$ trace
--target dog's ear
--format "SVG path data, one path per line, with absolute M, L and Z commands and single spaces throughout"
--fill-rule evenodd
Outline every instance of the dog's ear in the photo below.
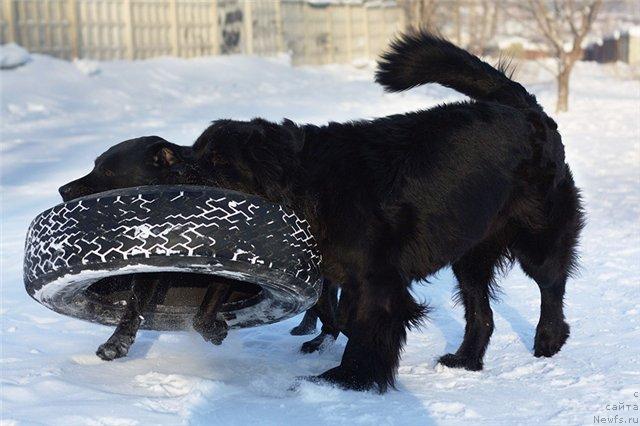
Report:
M 281 125 L 281 137 L 284 142 L 289 144 L 294 151 L 294 152 L 298 153 L 303 150 L 304 146 L 304 131 L 296 124 L 291 120 L 284 118 Z
M 169 167 L 178 162 L 178 158 L 175 152 L 170 148 L 165 146 L 156 150 L 156 151 L 153 157 L 154 165 L 158 167 Z

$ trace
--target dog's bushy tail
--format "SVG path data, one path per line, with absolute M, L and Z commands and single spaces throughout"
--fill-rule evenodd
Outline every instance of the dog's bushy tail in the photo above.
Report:
M 495 68 L 477 57 L 442 38 L 431 34 L 425 30 L 414 30 L 400 36 L 392 42 L 389 50 L 381 56 L 376 73 L 376 81 L 388 91 L 397 92 L 430 83 L 437 83 L 455 90 L 477 100 L 492 101 L 519 108 L 533 108 L 541 110 L 534 96 L 528 93 L 523 86 L 509 78 L 509 64 L 504 62 Z
M 437 36 L 433 35 L 423 29 L 411 31 L 398 37 L 391 45 L 389 50 L 381 56 L 376 73 L 376 79 L 387 91 L 394 92 L 403 91 L 423 84 L 437 83 L 455 90 L 479 101 L 491 101 L 523 110 L 532 128 L 531 143 L 539 153 L 537 157 L 552 165 L 555 185 L 565 177 L 567 168 L 564 159 L 564 148 L 554 120 L 546 114 L 533 95 L 529 93 L 523 86 L 511 79 L 508 63 L 503 62 L 496 68 L 483 61 L 474 55 Z

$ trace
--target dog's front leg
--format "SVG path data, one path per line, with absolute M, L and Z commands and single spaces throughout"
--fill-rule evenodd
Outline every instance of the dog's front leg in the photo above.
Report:
M 131 295 L 128 301 L 125 311 L 121 320 L 113 334 L 104 344 L 100 345 L 96 353 L 100 358 L 107 361 L 126 356 L 135 339 L 138 330 L 143 320 L 142 314 L 146 309 L 149 303 L 153 298 L 157 290 L 158 284 L 158 279 L 152 274 L 135 274 L 132 279 L 132 286 Z
M 316 325 L 318 317 L 316 306 L 316 305 L 307 310 L 304 315 L 302 320 L 301 320 L 300 324 L 290 330 L 290 335 L 308 335 L 314 333 L 316 329 Z
M 218 318 L 218 313 L 223 304 L 227 301 L 232 291 L 232 286 L 227 283 L 220 282 L 208 286 L 205 296 L 193 321 L 193 327 L 205 340 L 219 346 L 227 336 L 228 326 L 224 320 Z
M 321 333 L 313 339 L 302 344 L 301 348 L 301 352 L 306 353 L 311 353 L 319 350 L 325 342 L 329 340 L 334 341 L 338 337 L 340 330 L 337 320 L 338 300 L 338 288 L 334 285 L 328 279 L 324 279 L 322 293 L 316 305 L 312 308 L 320 319 L 322 323 Z
M 416 303 L 409 292 L 409 285 L 395 269 L 366 275 L 371 278 L 358 287 L 356 291 L 350 289 L 350 307 L 346 330 L 349 339 L 340 365 L 321 374 L 319 378 L 347 389 L 366 390 L 376 387 L 381 393 L 394 386 L 394 378 L 399 362 L 401 350 L 406 338 L 406 328 L 418 323 L 427 309 Z

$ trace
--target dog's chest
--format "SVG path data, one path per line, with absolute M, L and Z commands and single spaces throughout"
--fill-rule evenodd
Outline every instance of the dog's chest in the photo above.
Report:
M 340 283 L 343 287 L 356 278 L 363 267 L 362 256 L 358 256 L 351 248 L 343 247 L 337 244 L 322 244 L 322 242 L 319 244 L 322 255 L 321 272 L 324 277 L 335 283 Z

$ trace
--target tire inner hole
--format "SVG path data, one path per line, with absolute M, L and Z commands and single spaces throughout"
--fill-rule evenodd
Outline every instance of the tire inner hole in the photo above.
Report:
M 207 274 L 176 272 L 163 272 L 158 274 L 159 284 L 155 295 L 149 304 L 149 311 L 184 309 L 197 309 L 200 305 L 209 286 L 222 285 L 231 285 L 231 293 L 228 299 L 221 307 L 220 312 L 227 312 L 245 308 L 257 304 L 263 296 L 263 290 L 259 285 L 245 281 Z M 124 305 L 131 295 L 131 285 L 133 274 L 128 274 L 104 278 L 90 285 L 85 291 L 87 296 L 94 301 L 104 305 Z

